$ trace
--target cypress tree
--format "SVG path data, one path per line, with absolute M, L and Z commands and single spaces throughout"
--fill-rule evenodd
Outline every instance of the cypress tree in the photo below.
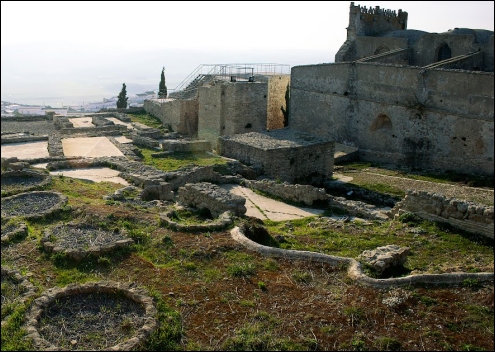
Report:
M 117 108 L 123 108 L 123 109 L 127 108 L 127 102 L 128 98 L 126 95 L 126 86 L 124 82 L 122 88 L 122 89 L 118 96 L 117 104 Z
M 159 85 L 158 99 L 159 98 L 167 98 L 167 88 L 165 82 L 164 66 L 162 69 L 161 75 L 161 79 Z

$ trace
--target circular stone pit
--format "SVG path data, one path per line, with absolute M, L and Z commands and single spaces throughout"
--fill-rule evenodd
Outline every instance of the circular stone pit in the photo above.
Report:
M 112 232 L 103 230 L 88 224 L 80 224 L 75 223 L 69 224 L 59 225 L 50 229 L 46 229 L 44 237 L 40 240 L 46 251 L 56 253 L 64 253 L 70 258 L 74 260 L 79 261 L 88 256 L 93 256 L 98 257 L 115 249 L 127 246 L 135 242 L 130 238 L 128 238 L 125 230 L 117 230 Z
M 42 188 L 50 183 L 52 178 L 49 174 L 40 171 L 34 170 L 19 170 L 17 171 L 10 171 L 2 172 L 1 176 L 1 180 L 2 196 L 8 196 L 22 192 L 27 192 Z
M 29 298 L 35 295 L 35 286 L 29 281 L 27 277 L 21 275 L 17 270 L 2 266 L 1 269 L 1 298 L 2 296 L 1 305 L 2 326 L 7 320 L 11 313 L 11 306 L 17 304 L 22 304 Z
M 57 192 L 37 191 L 32 192 L 22 193 L 8 197 L 2 197 L 1 202 L 1 214 L 2 220 L 7 220 L 16 217 L 23 217 L 27 219 L 36 219 L 59 211 L 68 203 L 68 198 L 62 194 Z
M 18 223 L 12 222 L 7 222 L 4 226 L 2 223 L 1 230 L 1 242 L 2 244 L 8 242 L 13 239 L 17 237 L 21 237 L 22 236 L 27 235 L 28 230 L 27 225 L 23 222 Z
M 232 224 L 232 215 L 230 211 L 227 211 L 221 214 L 217 218 L 212 221 L 201 224 L 182 224 L 179 222 L 172 220 L 177 218 L 176 214 L 177 210 L 173 209 L 161 214 L 160 215 L 160 223 L 176 231 L 189 232 L 198 232 L 202 231 L 204 232 L 221 230 L 226 228 Z M 197 209 L 191 209 L 192 212 L 197 211 Z M 178 210 L 183 210 L 186 208 L 182 208 Z
M 26 318 L 26 330 L 29 338 L 31 338 L 36 348 L 40 350 L 101 350 L 128 351 L 137 347 L 157 328 L 156 308 L 151 297 L 147 296 L 146 291 L 136 287 L 132 284 L 122 284 L 111 281 L 80 284 L 71 284 L 63 288 L 53 288 L 46 291 L 38 298 L 34 300 Z

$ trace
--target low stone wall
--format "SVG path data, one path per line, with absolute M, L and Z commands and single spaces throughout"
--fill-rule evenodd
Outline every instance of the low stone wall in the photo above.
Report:
M 143 137 L 146 137 L 154 139 L 160 139 L 164 137 L 164 133 L 161 130 L 154 128 L 149 127 L 140 123 L 134 122 L 130 124 L 135 128 L 135 133 Z
M 22 217 L 25 219 L 40 219 L 46 216 L 55 214 L 62 211 L 65 206 L 68 202 L 68 197 L 59 192 L 43 191 L 34 191 L 22 193 L 7 197 L 2 197 L 1 202 L 1 214 L 2 220 L 8 220 L 17 217 Z
M 49 120 L 51 119 L 49 115 L 30 115 L 28 116 L 3 116 L 0 118 L 4 121 L 18 121 L 22 122 L 29 121 L 40 121 Z
M 228 211 L 223 213 L 217 218 L 211 222 L 207 222 L 203 224 L 182 224 L 172 220 L 175 210 L 171 210 L 167 212 L 160 214 L 160 223 L 176 231 L 191 232 L 198 232 L 219 231 L 231 225 L 233 221 L 231 215 Z
M 127 126 L 114 124 L 114 125 L 101 126 L 91 127 L 65 128 L 61 128 L 59 132 L 62 134 L 67 135 L 79 134 L 82 133 L 95 136 L 108 136 L 108 134 L 121 134 L 127 131 Z
M 107 253 L 123 247 L 129 246 L 134 243 L 133 239 L 127 237 L 127 232 L 123 230 L 119 232 L 110 232 L 101 230 L 90 225 L 80 224 L 64 224 L 45 230 L 45 236 L 39 241 L 48 253 L 64 253 L 67 257 L 76 261 L 80 261 L 91 256 L 97 258 Z
M 143 288 L 135 287 L 135 283 L 127 284 L 110 281 L 104 281 L 100 282 L 90 282 L 83 284 L 71 284 L 63 288 L 55 287 L 43 292 L 41 296 L 33 301 L 29 311 L 26 316 L 26 329 L 27 337 L 32 340 L 37 350 L 61 350 L 60 346 L 56 346 L 41 337 L 39 331 L 41 319 L 44 310 L 48 309 L 54 301 L 63 297 L 80 295 L 101 294 L 114 294 L 118 296 L 122 296 L 139 304 L 144 308 L 144 320 L 145 324 L 137 329 L 130 338 L 114 346 L 108 346 L 104 349 L 115 351 L 129 351 L 141 345 L 155 330 L 158 326 L 156 318 L 157 310 L 152 298 L 148 296 L 146 291 Z
M 332 176 L 334 155 L 334 142 L 302 132 L 286 128 L 265 132 L 254 132 L 237 134 L 230 136 L 222 136 L 218 138 L 219 155 L 238 160 L 256 170 L 259 175 L 263 174 L 274 179 L 278 179 L 291 183 L 314 184 L 320 184 Z
M 198 208 L 208 208 L 213 216 L 218 218 L 223 212 L 230 211 L 237 215 L 244 215 L 247 210 L 245 206 L 245 198 L 231 194 L 227 191 L 214 184 L 206 182 L 202 182 L 198 183 L 189 183 L 184 186 L 179 188 L 178 195 L 178 202 L 183 205 Z
M 2 189 L 2 196 L 8 196 L 16 193 L 25 192 L 41 189 L 50 183 L 52 179 L 50 175 L 42 170 L 34 169 L 29 169 L 30 164 L 28 163 L 18 162 L 20 163 L 10 163 L 9 167 L 12 171 L 2 171 L 1 178 L 2 186 L 6 186 L 6 190 Z M 4 168 L 4 161 L 2 158 L 2 168 Z M 16 166 L 23 167 L 16 170 Z
M 53 121 L 55 126 L 57 129 L 61 129 L 63 128 L 65 129 L 74 127 L 72 121 L 71 123 L 67 116 L 54 115 L 53 117 Z
M 140 154 L 139 148 L 132 143 L 122 143 L 118 141 L 113 137 L 109 136 L 107 136 L 108 140 L 114 145 L 127 157 L 138 162 L 140 159 L 138 155 Z
M 19 237 L 23 237 L 27 236 L 28 232 L 28 228 L 26 223 L 22 222 L 17 224 L 15 222 L 13 223 L 8 223 L 4 226 L 5 225 L 2 225 L 1 232 L 1 243 L 7 243 L 10 241 Z
M 19 290 L 19 296 L 14 300 L 18 304 L 23 304 L 32 297 L 36 296 L 36 289 L 34 285 L 30 282 L 27 276 L 21 275 L 19 271 L 6 266 L 1 265 L 2 287 L 4 280 L 8 280 L 18 287 L 17 290 Z M 6 314 L 5 316 L 3 311 L 2 314 L 1 321 L 2 327 L 6 323 L 11 314 Z M 4 303 L 5 298 L 2 292 L 2 306 Z M 3 236 L 2 241 L 3 243 Z
M 155 139 L 145 136 L 135 133 L 131 133 L 131 138 L 134 144 L 145 147 L 150 148 L 159 148 L 160 146 L 159 141 Z
M 92 117 L 92 124 L 96 126 L 112 126 L 116 124 L 114 122 L 107 119 L 107 118 L 100 115 L 95 115 L 93 116 Z
M 62 140 L 60 134 L 56 133 L 54 133 L 49 135 L 48 140 L 48 152 L 51 157 L 64 156 Z
M 306 204 L 311 206 L 316 201 L 328 201 L 328 196 L 323 188 L 319 188 L 308 185 L 295 184 L 295 185 L 284 182 L 285 183 L 280 183 L 270 180 L 255 181 L 251 180 L 246 180 L 245 185 L 252 189 L 261 191 L 281 198 L 285 200 Z
M 1 140 L 1 144 L 12 143 L 21 143 L 26 142 L 43 141 L 47 140 L 50 138 L 46 135 L 42 136 L 34 136 L 30 135 L 22 136 L 17 135 L 15 136 L 9 135 L 11 136 L 2 136 Z
M 176 152 L 202 152 L 211 151 L 211 146 L 209 141 L 203 140 L 196 140 L 192 141 L 182 140 L 170 140 L 161 142 L 161 149 L 165 151 Z
M 482 235 L 492 239 L 494 238 L 494 207 L 481 205 L 473 202 L 469 202 L 451 198 L 447 198 L 441 195 L 433 193 L 421 191 L 413 191 L 409 190 L 403 200 L 397 203 L 390 213 L 390 215 L 399 215 L 405 212 L 411 212 L 425 219 L 440 222 L 447 223 L 455 227 L 468 232 Z
M 352 216 L 356 216 L 372 220 L 379 220 L 384 221 L 389 219 L 387 212 L 390 208 L 381 209 L 373 205 L 364 202 L 353 200 L 348 200 L 343 197 L 339 197 L 329 196 L 329 200 L 328 205 L 331 209 L 334 208 L 338 208 Z

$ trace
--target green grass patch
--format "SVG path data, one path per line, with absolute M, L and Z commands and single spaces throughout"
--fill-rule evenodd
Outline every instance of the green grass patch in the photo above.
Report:
M 164 171 L 174 171 L 185 167 L 198 166 L 212 166 L 220 164 L 224 164 L 228 161 L 220 156 L 216 156 L 205 152 L 178 152 L 159 158 L 154 158 L 150 155 L 157 152 L 157 149 L 144 148 L 140 148 L 143 159 L 142 160 L 144 164 L 149 165 Z
M 141 112 L 143 113 L 138 113 L 126 114 L 131 118 L 131 122 L 137 122 L 153 128 L 161 129 L 165 129 L 161 121 L 157 118 L 145 112 Z
M 485 271 L 493 265 L 493 242 L 485 241 L 456 230 L 447 228 L 433 222 L 419 219 L 415 216 L 404 214 L 399 221 L 374 222 L 367 226 L 361 226 L 351 223 L 340 226 L 311 226 L 310 224 L 319 222 L 322 217 L 315 217 L 286 221 L 277 222 L 265 220 L 264 223 L 267 231 L 273 238 L 277 235 L 284 235 L 285 241 L 279 244 L 280 248 L 286 249 L 312 251 L 342 257 L 356 258 L 365 250 L 369 250 L 390 244 L 411 248 L 411 254 L 404 265 L 405 270 L 402 274 L 415 270 L 426 273 L 439 273 L 451 271 L 460 268 L 464 271 L 472 272 Z M 290 236 L 286 235 L 290 226 Z

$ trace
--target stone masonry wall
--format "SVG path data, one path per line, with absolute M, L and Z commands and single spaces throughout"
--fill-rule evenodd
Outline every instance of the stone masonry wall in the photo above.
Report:
M 263 174 L 275 179 L 292 183 L 321 183 L 332 175 L 333 167 L 334 142 L 289 129 L 280 129 L 269 132 L 261 133 L 255 132 L 230 136 L 224 136 L 219 139 L 219 154 L 231 158 L 236 159 L 252 167 L 261 175 Z
M 254 181 L 256 180 L 244 180 L 245 185 L 251 189 L 258 190 L 268 194 L 274 195 L 286 200 L 303 203 L 310 206 L 315 202 L 320 201 L 328 201 L 328 196 L 324 188 L 319 188 L 308 185 L 297 184 L 293 185 L 288 183 L 280 183 L 270 180 Z
M 144 105 L 145 111 L 157 118 L 161 121 L 163 125 L 168 127 L 173 131 L 192 137 L 197 135 L 198 129 L 198 100 L 167 100 L 163 102 L 155 100 L 145 100 Z
M 268 83 L 268 93 L 266 125 L 266 129 L 276 129 L 284 127 L 284 117 L 281 108 L 282 105 L 286 110 L 285 92 L 286 94 L 287 85 L 290 84 L 290 75 L 278 75 L 276 76 L 269 76 Z
M 332 138 L 337 142 L 358 147 L 360 158 L 366 161 L 393 163 L 413 167 L 478 173 L 493 175 L 494 161 L 494 99 L 493 95 L 494 85 L 493 73 L 442 69 L 423 70 L 418 67 L 383 65 L 372 63 L 340 63 L 292 67 L 289 127 L 327 138 Z
M 355 41 L 356 55 L 357 58 L 361 58 L 368 57 L 374 55 L 376 51 L 380 48 L 391 50 L 400 49 L 404 49 L 408 47 L 408 42 L 406 38 L 394 38 L 372 37 L 356 37 Z M 398 60 L 395 57 L 395 62 L 399 61 L 406 65 L 409 65 L 409 60 Z
M 486 206 L 474 203 L 451 198 L 447 198 L 441 195 L 420 191 L 413 191 L 409 190 L 402 201 L 397 203 L 391 213 L 395 215 L 405 212 L 411 212 L 416 214 L 425 219 L 440 222 L 448 223 L 456 227 L 471 233 L 476 233 L 494 239 L 494 206 Z
M 203 182 L 199 183 L 189 183 L 179 188 L 178 195 L 178 202 L 183 205 L 190 206 L 201 209 L 202 208 L 206 208 L 210 210 L 212 216 L 217 217 L 221 214 L 227 211 L 231 211 L 237 215 L 244 215 L 247 210 L 245 206 L 245 198 L 232 194 L 216 185 L 208 182 Z
M 162 150 L 166 151 L 175 152 L 200 152 L 211 151 L 211 146 L 209 142 L 204 140 L 198 140 L 190 141 L 180 139 L 182 140 L 172 140 L 162 141 L 161 146 Z
M 198 102 L 200 108 L 198 114 L 198 138 L 206 140 L 210 142 L 213 149 L 217 150 L 217 138 L 222 134 L 225 115 L 221 113 L 224 106 L 225 97 L 227 86 L 225 85 L 220 85 L 218 86 L 203 86 L 198 88 Z
M 226 82 L 210 86 L 204 86 L 199 88 L 198 93 L 199 109 L 198 118 L 198 138 L 208 140 L 211 144 L 213 149 L 217 149 L 217 139 L 219 136 L 267 130 L 267 104 L 268 94 L 266 82 L 255 82 L 251 83 L 245 82 Z

